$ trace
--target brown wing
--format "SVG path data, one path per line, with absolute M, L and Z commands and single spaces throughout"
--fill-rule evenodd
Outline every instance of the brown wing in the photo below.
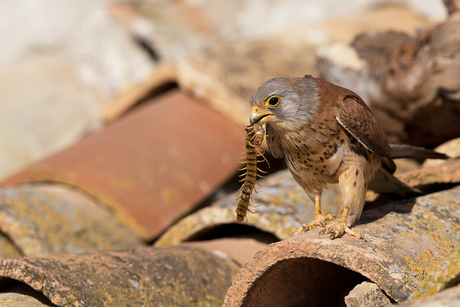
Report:
M 336 118 L 340 125 L 344 128 L 363 145 L 369 150 L 377 154 L 381 157 L 382 163 L 385 168 L 392 173 L 395 171 L 395 164 L 390 158 L 390 149 L 388 141 L 382 128 L 377 124 L 373 115 L 369 108 L 360 97 L 354 94 L 355 95 L 346 95 L 343 99 L 341 105 L 339 104 L 338 112 Z
M 267 137 L 266 141 L 270 151 L 274 158 L 284 158 L 284 154 L 279 137 L 276 133 L 275 130 L 271 127 L 269 123 L 267 123 L 266 126 Z

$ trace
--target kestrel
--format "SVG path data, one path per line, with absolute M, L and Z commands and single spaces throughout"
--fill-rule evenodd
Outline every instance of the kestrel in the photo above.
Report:
M 302 225 L 296 232 L 300 233 L 319 226 L 323 227 L 334 217 L 330 214 L 321 214 L 321 193 L 328 185 L 338 183 L 344 209 L 342 215 L 333 226 L 324 229 L 321 233 L 329 233 L 331 239 L 341 237 L 345 233 L 358 238 L 364 238 L 359 233 L 350 229 L 360 217 L 365 201 L 366 190 L 369 188 L 377 192 L 402 194 L 420 192 L 405 184 L 392 175 L 396 168 L 390 153 L 390 145 L 383 130 L 376 121 L 370 109 L 358 95 L 351 91 L 323 80 L 308 76 L 302 78 L 277 78 L 264 82 L 252 96 L 250 102 L 252 110 L 250 117 L 251 124 L 266 125 L 267 143 L 271 154 L 276 158 L 284 158 L 290 171 L 297 182 L 305 191 L 310 199 L 315 203 L 315 216 L 311 223 Z

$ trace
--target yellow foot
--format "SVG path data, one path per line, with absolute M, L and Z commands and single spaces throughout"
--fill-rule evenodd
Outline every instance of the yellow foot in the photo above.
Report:
M 298 235 L 298 234 L 306 232 L 314 228 L 318 227 L 322 227 L 322 228 L 326 227 L 326 223 L 336 218 L 335 217 L 335 216 L 329 213 L 328 213 L 324 215 L 320 214 L 315 215 L 314 219 L 311 223 L 307 224 L 304 224 L 293 232 L 293 235 Z
M 329 238 L 334 239 L 342 237 L 345 234 L 349 234 L 347 235 L 353 236 L 359 239 L 364 239 L 362 240 L 366 241 L 364 236 L 355 231 L 351 230 L 346 224 L 341 221 L 337 221 L 336 225 L 326 228 L 320 231 L 319 234 L 331 234 Z

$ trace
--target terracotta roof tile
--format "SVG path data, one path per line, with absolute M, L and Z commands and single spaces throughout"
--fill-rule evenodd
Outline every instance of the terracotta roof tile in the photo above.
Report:
M 460 217 L 460 188 L 453 189 L 417 198 L 397 202 L 371 210 L 363 212 L 361 222 L 355 229 L 366 236 L 367 242 L 346 235 L 338 240 L 330 240 L 318 235 L 318 230 L 314 231 L 272 244 L 260 252 L 240 270 L 227 294 L 224 306 L 260 306 L 266 304 L 273 306 L 298 306 L 307 303 L 331 306 L 336 304 L 345 290 L 367 279 L 375 283 L 388 295 L 397 302 L 429 295 L 437 292 L 454 282 L 460 272 L 459 256 L 460 242 L 458 221 Z
M 179 247 L 150 248 L 122 251 L 110 251 L 93 253 L 81 255 L 64 255 L 45 258 L 26 257 L 20 258 L 0 258 L 0 276 L 6 277 L 23 282 L 37 291 L 42 292 L 53 303 L 59 306 L 175 306 L 220 306 L 233 277 L 239 267 L 230 260 L 199 248 L 183 246 Z
M 460 183 L 460 159 L 455 159 L 446 162 L 442 164 L 436 166 L 423 168 L 419 170 L 402 173 L 397 176 L 399 179 L 412 186 L 421 186 L 433 184 L 446 183 L 451 183 L 456 184 Z
M 126 227 L 90 198 L 83 194 L 64 186 L 47 184 L 36 184 L 0 189 L 0 231 L 9 238 L 0 244 L 4 251 L 3 256 L 47 256 L 68 253 L 78 254 L 91 251 L 134 248 L 143 246 L 141 239 L 137 233 Z M 10 253 L 4 249 L 11 245 L 15 248 L 16 253 Z
M 302 188 L 297 184 L 287 169 L 275 173 L 261 180 L 256 192 L 252 194 L 255 214 L 248 213 L 247 221 L 240 223 L 236 222 L 237 193 L 232 194 L 216 202 L 211 206 L 200 210 L 187 216 L 168 229 L 156 242 L 157 246 L 175 244 L 185 241 L 206 229 L 223 225 L 238 223 L 238 225 L 250 226 L 272 234 L 279 239 L 286 239 L 292 237 L 292 231 L 307 221 L 313 219 L 314 213 L 314 206 Z M 322 201 L 324 212 L 336 213 L 340 202 L 338 189 L 324 190 Z
M 435 307 L 439 306 L 446 307 L 454 307 L 458 306 L 459 302 L 460 290 L 460 286 L 456 285 L 451 288 L 444 289 L 440 292 L 429 297 L 400 304 L 401 307 Z
M 23 171 L 4 180 L 1 186 L 10 186 L 22 183 L 41 182 L 58 182 L 78 187 L 113 209 L 119 218 L 135 228 L 148 238 L 155 238 L 173 222 L 191 210 L 208 196 L 230 176 L 234 174 L 239 165 L 237 161 L 242 149 L 241 139 L 244 135 L 244 129 L 176 89 L 141 105 L 101 131 L 88 136 L 76 144 L 48 158 L 38 162 Z

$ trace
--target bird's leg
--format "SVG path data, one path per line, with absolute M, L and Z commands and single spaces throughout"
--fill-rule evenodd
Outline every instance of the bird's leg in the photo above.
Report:
M 321 195 L 320 193 L 315 195 L 315 214 L 314 218 L 312 222 L 308 224 L 304 224 L 300 227 L 294 232 L 294 235 L 309 231 L 310 230 L 314 228 L 319 226 L 321 227 L 325 227 L 327 222 L 335 218 L 335 216 L 329 213 L 322 215 L 321 204 Z
M 322 230 L 321 230 L 319 234 L 329 234 L 330 232 L 330 239 L 333 239 L 338 238 L 344 235 L 345 234 L 356 237 L 356 238 L 365 240 L 365 239 L 362 235 L 357 232 L 350 229 L 347 225 L 347 219 L 349 211 L 349 206 L 345 203 L 344 209 L 340 218 L 334 226 L 326 228 Z
M 369 173 L 365 158 L 353 158 L 349 163 L 347 168 L 339 177 L 339 188 L 344 207 L 341 217 L 337 221 L 335 225 L 322 230 L 319 234 L 331 234 L 330 239 L 338 238 L 346 234 L 353 236 L 359 239 L 364 239 L 364 237 L 357 232 L 350 229 L 348 225 L 352 226 L 359 218 L 363 209 L 365 198 L 367 185 L 366 176 L 366 172 Z

